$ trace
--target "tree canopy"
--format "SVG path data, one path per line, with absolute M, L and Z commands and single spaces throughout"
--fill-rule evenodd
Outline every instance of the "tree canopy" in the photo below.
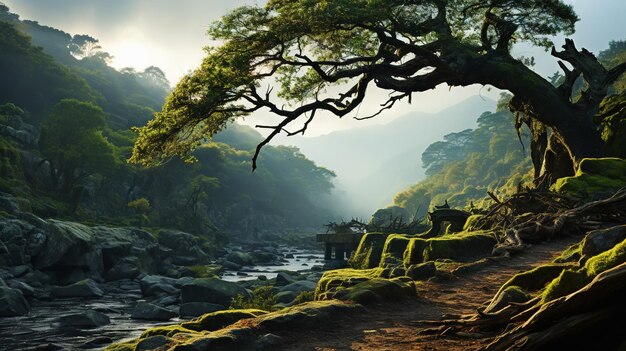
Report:
M 571 6 L 557 0 L 491 1 L 429 0 L 412 1 L 376 0 L 311 1 L 307 0 L 274 0 L 261 7 L 255 6 L 239 7 L 213 25 L 209 31 L 213 38 L 225 42 L 221 47 L 208 49 L 208 56 L 196 71 L 182 79 L 168 99 L 164 108 L 148 126 L 142 129 L 131 160 L 148 164 L 157 163 L 174 154 L 185 156 L 206 136 L 215 134 L 234 118 L 265 108 L 283 118 L 277 125 L 258 126 L 272 130 L 268 138 L 260 143 L 259 149 L 281 131 L 292 135 L 303 133 L 318 111 L 328 111 L 341 117 L 353 112 L 361 103 L 372 86 L 391 91 L 389 99 L 380 111 L 390 108 L 399 100 L 410 99 L 412 93 L 432 89 L 443 82 L 452 85 L 491 84 L 507 89 L 501 78 L 474 74 L 468 67 L 480 72 L 481 66 L 498 64 L 514 42 L 523 41 L 546 47 L 550 46 L 549 38 L 558 33 L 571 34 L 578 19 Z M 268 77 L 281 86 L 277 92 L 262 87 Z M 295 125 L 294 129 L 287 131 L 287 126 Z

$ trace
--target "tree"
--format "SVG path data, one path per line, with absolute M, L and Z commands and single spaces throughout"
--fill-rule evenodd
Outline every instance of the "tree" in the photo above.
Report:
M 72 190 L 77 183 L 89 176 L 96 173 L 105 175 L 113 171 L 120 163 L 116 155 L 115 148 L 102 133 L 106 125 L 104 111 L 92 103 L 69 99 L 63 99 L 55 106 L 51 114 L 44 123 L 40 143 L 41 151 L 51 163 L 51 178 L 60 191 L 67 193 Z
M 224 41 L 224 45 L 209 50 L 200 68 L 183 78 L 169 97 L 162 111 L 142 130 L 131 161 L 147 164 L 157 163 L 174 154 L 188 158 L 192 149 L 207 136 L 216 133 L 234 118 L 244 116 L 264 108 L 281 118 L 275 125 L 258 125 L 271 131 L 259 145 L 253 159 L 255 165 L 260 149 L 281 132 L 293 135 L 304 133 L 318 112 L 326 111 L 341 117 L 356 111 L 373 85 L 390 93 L 388 100 L 374 116 L 394 106 L 397 102 L 445 83 L 451 86 L 490 85 L 509 91 L 515 96 L 509 106 L 520 113 L 518 125 L 527 124 L 534 130 L 533 148 L 541 150 L 537 164 L 549 175 L 571 174 L 575 164 L 585 157 L 605 155 L 604 144 L 593 118 L 611 83 L 626 70 L 626 63 L 622 63 L 607 71 L 588 50 L 578 50 L 571 40 L 567 40 L 561 52 L 552 47 L 552 55 L 570 64 L 572 68 L 561 62 L 566 78 L 557 88 L 526 65 L 530 60 L 512 58 L 509 50 L 514 43 L 526 42 L 547 48 L 551 46 L 549 38 L 558 33 L 572 34 L 578 18 L 572 7 L 559 0 L 408 0 L 323 0 L 272 0 L 264 6 L 240 7 L 222 18 L 209 31 L 214 38 Z M 571 101 L 572 84 L 581 75 L 589 85 L 579 100 Z M 270 88 L 262 91 L 262 84 L 277 82 L 281 89 L 276 93 Z M 297 125 L 296 130 L 287 131 L 287 127 Z M 556 157 L 545 157 L 551 152 Z

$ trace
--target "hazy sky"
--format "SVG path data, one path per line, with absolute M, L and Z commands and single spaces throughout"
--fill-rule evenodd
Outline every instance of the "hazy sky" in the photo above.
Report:
M 114 56 L 113 66 L 120 68 L 129 66 L 140 70 L 151 65 L 161 66 L 172 83 L 199 64 L 204 54 L 201 48 L 213 44 L 205 34 L 210 23 L 232 8 L 245 4 L 263 3 L 265 1 L 243 0 L 0 0 L 24 19 L 30 19 L 65 31 L 71 34 L 88 34 L 99 39 L 105 50 Z M 573 4 L 582 20 L 578 23 L 577 32 L 573 37 L 578 47 L 585 47 L 594 52 L 604 49 L 610 40 L 626 39 L 626 0 L 565 0 Z M 320 134 L 333 130 L 365 125 L 383 123 L 413 110 L 435 112 L 475 94 L 496 98 L 499 94 L 484 87 L 454 88 L 443 87 L 414 96 L 413 104 L 400 106 L 376 119 L 359 123 L 350 119 L 323 118 L 312 127 L 310 135 Z M 558 70 L 557 61 L 542 51 L 524 46 L 516 49 L 516 55 L 536 56 L 538 72 L 546 76 Z M 376 103 L 383 100 L 384 94 L 375 93 L 359 113 L 363 115 L 376 109 Z M 558 46 L 564 41 L 558 37 L 555 41 Z

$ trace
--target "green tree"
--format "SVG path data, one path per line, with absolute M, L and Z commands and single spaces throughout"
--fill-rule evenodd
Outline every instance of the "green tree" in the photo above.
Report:
M 514 110 L 525 112 L 523 121 L 536 131 L 532 146 L 545 151 L 536 155 L 542 158 L 547 151 L 555 153 L 564 164 L 546 166 L 550 175 L 573 172 L 573 164 L 584 157 L 605 155 L 604 144 L 593 118 L 611 83 L 626 70 L 626 62 L 608 70 L 586 50 L 578 50 L 569 39 L 561 51 L 551 50 L 554 56 L 574 67 L 570 69 L 562 62 L 566 78 L 561 86 L 556 87 L 533 71 L 529 60 L 513 58 L 509 52 L 513 43 L 526 42 L 547 48 L 551 46 L 549 38 L 559 33 L 572 34 L 578 18 L 571 6 L 559 0 L 415 0 L 411 1 L 387 0 L 271 0 L 264 7 L 254 6 L 237 8 L 211 27 L 210 34 L 225 45 L 210 50 L 201 67 L 181 80 L 156 118 L 140 131 L 132 160 L 148 164 L 160 161 L 172 154 L 187 155 L 204 138 L 217 132 L 233 119 L 265 108 L 282 118 L 277 124 L 266 126 L 271 132 L 259 145 L 253 159 L 255 164 L 259 150 L 278 134 L 287 130 L 293 135 L 303 132 L 318 112 L 329 112 L 341 117 L 355 112 L 373 86 L 390 91 L 389 99 L 381 111 L 404 99 L 410 100 L 412 94 L 430 90 L 443 83 L 453 86 L 491 85 L 515 94 L 511 106 Z M 581 75 L 590 86 L 578 100 L 571 100 L 572 84 Z M 279 82 L 281 89 L 276 93 L 265 89 L 264 83 Z M 544 147 L 550 134 L 551 147 Z
M 59 102 L 54 108 L 52 113 L 46 120 L 43 127 L 40 142 L 41 151 L 51 163 L 51 176 L 53 181 L 62 192 L 69 192 L 76 185 L 87 177 L 96 174 L 105 175 L 113 171 L 121 163 L 116 156 L 115 148 L 102 133 L 106 125 L 105 115 L 102 109 L 92 103 L 70 99 L 66 99 Z

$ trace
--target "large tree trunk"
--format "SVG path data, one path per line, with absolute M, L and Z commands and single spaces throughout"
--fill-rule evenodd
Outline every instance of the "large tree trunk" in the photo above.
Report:
M 583 158 L 602 156 L 604 147 L 599 128 L 593 121 L 593 117 L 597 112 L 599 106 L 574 104 L 559 89 L 517 60 L 513 59 L 508 53 L 496 52 L 492 55 L 477 56 L 472 60 L 467 60 L 466 64 L 471 65 L 471 69 L 464 68 L 465 73 L 461 80 L 462 86 L 471 83 L 489 84 L 504 90 L 508 90 L 515 95 L 515 112 L 526 114 L 528 118 L 538 121 L 552 130 L 548 147 L 541 143 L 535 142 L 537 149 L 533 151 L 543 153 L 543 161 L 534 160 L 536 176 L 544 179 L 542 183 L 551 183 L 560 177 L 573 175 L 576 167 Z

